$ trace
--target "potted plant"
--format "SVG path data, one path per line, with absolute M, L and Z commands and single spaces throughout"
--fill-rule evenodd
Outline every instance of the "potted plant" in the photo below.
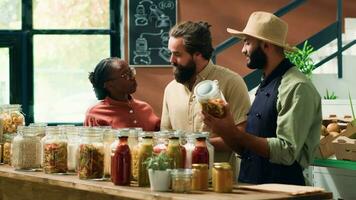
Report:
M 168 191 L 169 189 L 171 179 L 170 174 L 170 161 L 171 159 L 167 156 L 165 152 L 161 152 L 158 156 L 154 154 L 145 161 L 148 170 L 150 185 L 152 191 Z

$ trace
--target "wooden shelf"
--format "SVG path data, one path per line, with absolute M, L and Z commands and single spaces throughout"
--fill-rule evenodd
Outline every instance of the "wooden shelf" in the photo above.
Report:
M 16 171 L 8 166 L 0 165 L 0 199 L 16 199 L 57 200 L 69 200 L 73 199 L 80 200 L 92 200 L 96 199 L 105 200 L 112 200 L 117 199 L 124 200 L 139 199 L 162 200 L 215 200 L 217 199 L 222 200 L 243 199 L 247 200 L 258 199 L 318 199 L 331 199 L 332 193 L 326 192 L 294 196 L 283 193 L 255 191 L 243 189 L 236 186 L 233 193 L 217 193 L 210 191 L 206 191 L 202 192 L 198 191 L 187 194 L 183 194 L 168 192 L 151 192 L 149 188 L 144 188 L 133 186 L 116 186 L 107 181 L 98 181 L 80 180 L 76 175 L 52 175 L 41 172 L 30 172 Z

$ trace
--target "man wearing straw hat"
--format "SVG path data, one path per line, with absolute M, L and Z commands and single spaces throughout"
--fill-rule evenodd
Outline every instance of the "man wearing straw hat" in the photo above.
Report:
M 305 185 L 302 171 L 313 161 L 315 151 L 319 142 L 321 122 L 321 98 L 311 81 L 303 74 L 285 57 L 284 52 L 294 50 L 286 42 L 288 27 L 286 22 L 272 14 L 265 12 L 252 12 L 244 31 L 239 31 L 228 28 L 228 32 L 237 37 L 243 39 L 242 53 L 246 56 L 247 66 L 252 69 L 261 69 L 263 73 L 262 81 L 256 92 L 255 98 L 248 115 L 246 129 L 242 130 L 235 127 L 227 104 L 226 108 L 227 114 L 225 118 L 219 119 L 212 116 L 203 112 L 205 124 L 222 137 L 226 144 L 236 151 L 240 153 L 242 159 L 239 177 L 239 181 L 253 184 L 270 183 L 277 183 Z

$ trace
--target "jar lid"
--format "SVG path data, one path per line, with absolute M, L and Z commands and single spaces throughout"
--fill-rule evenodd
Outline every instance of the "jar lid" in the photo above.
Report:
M 172 178 L 173 177 L 191 177 L 192 175 L 192 170 L 190 169 L 175 169 L 171 171 Z
M 195 169 L 208 169 L 208 164 L 192 164 L 192 168 Z
M 213 166 L 214 168 L 219 169 L 231 169 L 231 165 L 227 162 L 222 162 L 218 163 L 214 163 Z
M 149 131 L 143 131 L 139 133 L 139 137 L 144 138 L 153 138 L 155 132 Z
M 218 82 L 217 80 L 211 81 L 213 80 L 206 80 L 202 81 L 195 86 L 194 91 L 195 96 L 199 99 L 197 100 L 207 100 L 213 97 L 219 92 Z

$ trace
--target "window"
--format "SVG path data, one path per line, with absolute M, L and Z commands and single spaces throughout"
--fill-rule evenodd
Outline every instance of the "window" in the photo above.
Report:
M 97 101 L 88 77 L 89 72 L 93 70 L 97 63 L 102 59 L 112 56 L 121 57 L 121 43 L 123 39 L 121 35 L 123 28 L 121 18 L 122 1 L 110 0 L 18 0 L 0 0 L 0 41 L 11 44 L 11 48 L 0 48 L 0 103 L 22 104 L 23 111 L 26 115 L 26 123 L 37 122 L 44 122 L 53 124 L 64 123 L 79 123 L 83 122 L 86 110 Z M 9 61 L 9 53 L 13 57 Z
M 109 36 L 100 35 L 37 35 L 34 38 L 34 114 L 36 122 L 80 122 L 84 120 L 85 113 L 89 106 L 96 102 L 96 98 L 91 85 L 88 79 L 88 73 L 93 70 L 96 64 L 102 59 L 110 56 Z
M 3 104 L 9 104 L 9 98 L 10 100 L 9 93 L 9 76 L 10 78 L 9 69 L 9 49 L 7 48 L 0 48 L 0 105 Z
M 0 29 L 21 29 L 21 0 L 0 0 Z
M 109 0 L 43 0 L 33 0 L 33 19 L 34 29 L 109 29 Z

